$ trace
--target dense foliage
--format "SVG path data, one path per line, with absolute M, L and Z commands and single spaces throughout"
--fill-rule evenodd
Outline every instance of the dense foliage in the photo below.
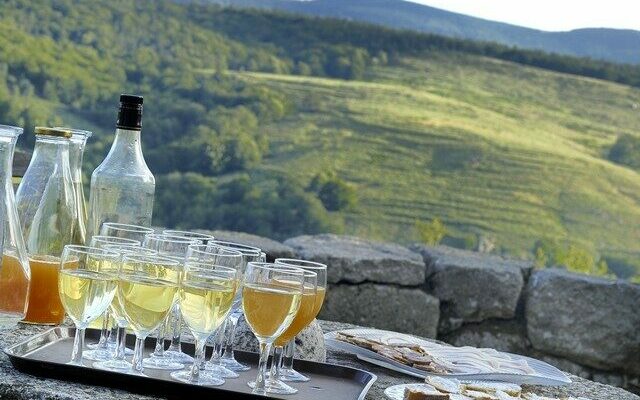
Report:
M 622 134 L 617 139 L 613 146 L 611 148 L 608 155 L 609 160 L 619 164 L 627 166 L 637 170 L 640 170 L 640 139 L 639 137 L 627 134 Z
M 382 133 L 391 132 L 392 120 L 380 125 L 362 123 L 348 106 L 327 105 L 327 93 L 312 90 L 298 98 L 267 84 L 238 77 L 248 71 L 301 77 L 333 78 L 328 84 L 358 80 L 357 85 L 372 79 L 374 70 L 390 65 L 405 68 L 408 56 L 429 59 L 444 55 L 453 61 L 462 60 L 469 54 L 487 56 L 560 71 L 640 85 L 640 68 L 521 50 L 492 44 L 472 42 L 335 20 L 322 20 L 269 12 L 240 10 L 195 4 L 177 4 L 171 1 L 77 0 L 10 0 L 0 3 L 0 122 L 26 127 L 20 145 L 29 149 L 33 142 L 33 128 L 36 124 L 77 126 L 95 131 L 85 155 L 85 172 L 90 173 L 107 152 L 111 143 L 118 95 L 123 91 L 145 95 L 143 143 L 146 159 L 158 179 L 154 223 L 171 227 L 236 229 L 281 238 L 301 233 L 342 232 L 350 217 L 366 222 L 368 216 L 360 210 L 372 203 L 358 194 L 375 186 L 344 171 L 328 173 L 322 164 L 314 165 L 312 174 L 296 174 L 305 167 L 290 153 L 290 170 L 264 167 L 277 150 L 290 145 L 297 151 L 305 145 L 303 135 L 287 143 L 274 141 L 264 128 L 275 122 L 288 123 L 291 130 L 308 128 L 322 138 L 324 147 L 313 150 L 331 154 L 350 133 L 349 127 L 302 121 L 300 114 L 325 112 L 337 114 L 341 123 L 350 123 L 371 134 L 370 140 L 382 142 Z M 431 149 L 429 169 L 435 174 L 461 174 L 484 168 L 493 148 L 476 139 L 472 147 L 452 139 L 461 132 L 451 132 L 451 137 Z M 488 226 L 479 223 L 475 231 L 454 237 L 439 219 L 413 225 L 418 218 L 411 216 L 408 228 L 397 225 L 409 233 L 397 240 L 418 239 L 430 243 L 456 241 L 469 248 L 478 248 L 478 233 Z M 389 148 L 413 148 L 414 131 L 409 128 L 396 137 L 401 147 L 392 142 L 384 152 L 368 152 L 355 168 L 367 169 L 368 164 L 383 165 L 395 156 Z M 424 172 L 425 164 L 415 168 L 404 160 L 418 158 L 412 155 L 389 169 L 408 167 Z M 430 209 L 422 214 L 428 219 L 443 211 Z M 446 219 L 447 226 L 460 233 L 459 226 Z M 396 239 L 388 229 L 384 239 Z M 371 224 L 371 231 L 386 229 Z M 348 122 L 340 113 L 350 113 Z M 405 218 L 399 211 L 393 218 Z M 370 230 L 354 233 L 368 235 Z

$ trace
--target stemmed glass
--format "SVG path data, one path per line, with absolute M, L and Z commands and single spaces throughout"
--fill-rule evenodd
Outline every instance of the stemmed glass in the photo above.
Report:
M 163 235 L 178 237 L 198 240 L 202 244 L 207 244 L 209 240 L 214 240 L 213 236 L 208 234 L 197 232 L 186 231 L 169 229 L 162 230 Z
M 152 369 L 175 370 L 184 368 L 184 364 L 193 362 L 193 358 L 181 351 L 181 344 L 182 320 L 179 307 L 179 303 L 176 298 L 172 311 L 168 316 L 166 323 L 161 326 L 157 334 L 157 341 L 155 349 L 151 357 L 144 360 L 144 367 Z M 202 243 L 197 239 L 193 239 L 162 234 L 150 234 L 145 237 L 143 246 L 157 251 L 159 255 L 177 260 L 183 265 L 189 245 Z M 164 350 L 165 340 L 169 328 L 172 331 L 171 344 L 168 350 Z
M 159 256 L 124 255 L 118 279 L 117 300 L 116 304 L 118 308 L 117 314 L 123 316 L 136 336 L 136 342 L 132 364 L 129 374 L 143 375 L 143 353 L 144 341 L 149 334 L 155 330 L 164 322 L 174 303 L 182 268 L 177 260 Z
M 205 262 L 217 265 L 229 267 L 236 269 L 237 273 L 236 280 L 240 283 L 242 279 L 242 271 L 245 267 L 244 258 L 240 252 L 213 245 L 190 245 L 187 254 L 187 262 L 196 261 Z M 239 375 L 235 372 L 221 365 L 220 361 L 222 349 L 222 343 L 217 340 L 223 331 L 226 319 L 213 336 L 214 340 L 213 352 L 209 361 L 205 363 L 205 369 L 216 376 L 222 378 L 237 378 Z M 233 299 L 231 309 L 241 307 L 239 289 Z
M 303 278 L 304 282 L 303 287 L 303 291 L 300 303 L 300 307 L 289 327 L 275 340 L 270 375 L 266 384 L 266 390 L 268 393 L 283 394 L 295 394 L 298 390 L 286 384 L 279 379 L 280 368 L 282 360 L 283 346 L 293 339 L 299 332 L 312 322 L 315 317 L 315 310 L 318 281 L 316 272 L 308 270 L 304 270 Z
M 147 234 L 151 234 L 155 231 L 151 228 L 135 225 L 121 223 L 111 222 L 104 222 L 100 230 L 100 235 L 125 238 L 136 240 L 140 242 L 143 242 Z
M 277 344 L 283 341 L 288 341 L 285 346 L 284 351 L 284 357 L 282 363 L 275 363 L 276 370 L 272 368 L 271 372 L 275 374 L 274 378 L 284 381 L 299 382 L 307 382 L 309 378 L 301 374 L 293 369 L 293 363 L 295 348 L 295 336 L 315 319 L 320 311 L 325 298 L 327 285 L 327 266 L 321 263 L 296 259 L 279 258 L 274 261 L 279 265 L 286 265 L 301 268 L 307 271 L 311 271 L 317 273 L 317 287 L 314 305 L 312 312 L 304 317 L 308 320 L 297 333 L 290 329 L 278 339 Z M 296 319 L 300 318 L 297 315 Z M 303 302 L 305 297 L 303 295 Z
M 83 354 L 84 358 L 95 361 L 104 361 L 112 359 L 117 346 L 115 328 L 110 334 L 108 328 L 110 322 L 111 314 L 108 308 L 103 316 L 103 321 L 100 336 L 98 343 L 88 345 L 89 350 Z M 121 237 L 102 235 L 94 235 L 90 241 L 90 246 L 98 248 L 103 248 L 109 244 L 115 244 L 135 246 L 140 246 L 141 242 L 137 240 Z
M 84 341 L 85 330 L 92 321 L 102 315 L 112 301 L 116 291 L 117 278 L 115 269 L 118 261 L 118 253 L 103 249 L 99 249 L 85 246 L 66 245 L 63 250 L 61 258 L 61 267 L 58 278 L 58 290 L 63 307 L 76 326 L 73 352 L 69 364 L 81 366 Z
M 247 384 L 253 388 L 253 394 L 267 395 L 265 383 L 267 363 L 272 344 L 290 325 L 299 309 L 303 290 L 304 276 L 304 271 L 298 268 L 268 263 L 256 262 L 249 262 L 244 275 L 242 293 L 242 303 L 246 321 L 259 342 L 260 354 L 257 379 Z
M 205 370 L 201 371 L 201 364 L 204 357 L 204 350 L 207 339 L 223 322 L 230 310 L 238 285 L 236 269 L 208 263 L 204 261 L 187 261 L 178 293 L 181 313 L 187 326 L 196 340 L 194 360 L 191 370 L 176 371 L 170 374 L 175 379 L 187 383 L 211 386 L 222 385 L 225 381 L 220 377 Z
M 218 345 L 223 348 L 223 353 L 218 362 L 212 359 L 216 356 L 216 352 L 213 354 L 211 362 L 206 364 L 209 366 L 213 363 L 222 365 L 228 369 L 237 372 L 250 370 L 250 367 L 240 363 L 235 359 L 233 349 L 233 343 L 236 329 L 239 319 L 242 315 L 242 310 L 240 298 L 242 291 L 236 298 L 236 300 L 229 316 L 221 329 L 222 331 L 216 338 Z M 217 240 L 210 240 L 207 245 L 211 248 L 220 247 L 240 252 L 243 256 L 244 265 L 241 269 L 243 273 L 248 262 L 262 262 L 266 261 L 265 255 L 259 248 L 232 242 Z
M 111 359 L 94 363 L 94 367 L 119 372 L 131 370 L 132 364 L 126 360 L 125 356 L 134 352 L 126 347 L 126 329 L 129 325 L 125 317 L 119 311 L 121 308 L 118 303 L 118 297 L 114 296 L 112 303 L 109 308 L 112 317 L 118 329 L 116 338 L 117 346 L 112 355 Z M 119 253 L 119 261 L 122 266 L 124 256 L 128 255 L 149 256 L 158 255 L 155 250 L 123 244 L 106 244 L 102 248 Z

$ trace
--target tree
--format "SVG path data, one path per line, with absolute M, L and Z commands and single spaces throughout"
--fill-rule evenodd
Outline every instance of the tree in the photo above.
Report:
M 433 218 L 430 222 L 420 221 L 416 221 L 415 225 L 420 241 L 425 244 L 434 246 L 439 244 L 448 232 L 445 226 L 439 218 Z
M 611 148 L 608 157 L 610 161 L 636 169 L 640 169 L 640 137 L 633 136 L 629 134 L 620 134 Z
M 321 201 L 325 208 L 329 211 L 341 211 L 355 208 L 357 201 L 357 194 L 354 187 L 342 179 L 338 177 L 334 171 L 317 173 L 308 185 L 307 190 L 315 193 Z

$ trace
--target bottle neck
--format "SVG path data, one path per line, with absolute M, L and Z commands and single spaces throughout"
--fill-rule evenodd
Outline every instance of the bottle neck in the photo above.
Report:
M 107 158 L 111 158 L 114 154 L 118 154 L 118 156 L 130 159 L 143 159 L 140 136 L 140 130 L 129 130 L 118 128 L 116 130 L 115 138 Z
M 63 168 L 69 166 L 69 140 L 64 138 L 44 137 L 37 137 L 32 158 L 32 164 L 39 163 L 49 163 L 61 165 Z

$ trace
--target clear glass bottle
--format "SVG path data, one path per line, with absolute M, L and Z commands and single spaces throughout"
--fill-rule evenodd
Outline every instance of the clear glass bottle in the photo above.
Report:
M 76 205 L 78 216 L 78 221 L 73 242 L 75 244 L 85 244 L 86 240 L 87 208 L 82 179 L 82 165 L 84 152 L 87 140 L 92 136 L 92 132 L 83 130 L 68 128 L 59 128 L 71 131 L 72 135 L 70 139 L 69 160 L 72 177 L 74 192 L 76 199 Z
M 27 322 L 47 324 L 60 324 L 64 317 L 64 311 L 58 295 L 58 273 L 60 266 L 60 259 L 64 246 L 73 242 L 75 229 L 77 224 L 77 209 L 69 160 L 69 152 L 71 132 L 63 129 L 36 127 L 36 141 L 31 161 L 16 193 L 16 204 L 27 249 L 31 274 L 31 288 L 29 296 L 29 304 L 25 320 Z
M 10 328 L 14 326 L 25 317 L 27 310 L 29 291 L 31 277 L 27 253 L 15 203 L 12 181 L 12 164 L 16 141 L 23 130 L 17 127 L 0 125 L 0 177 L 2 181 L 0 185 L 0 241 L 0 248 L 2 252 L 2 259 L 0 267 L 0 329 Z
M 87 236 L 87 242 L 94 235 L 99 234 L 101 225 L 105 222 L 115 222 L 150 227 L 152 216 L 155 187 L 155 179 L 148 167 L 143 156 L 140 139 L 143 98 L 139 96 L 127 95 L 122 94 L 120 98 L 120 104 L 115 139 L 107 156 L 92 174 L 89 207 L 89 222 Z

